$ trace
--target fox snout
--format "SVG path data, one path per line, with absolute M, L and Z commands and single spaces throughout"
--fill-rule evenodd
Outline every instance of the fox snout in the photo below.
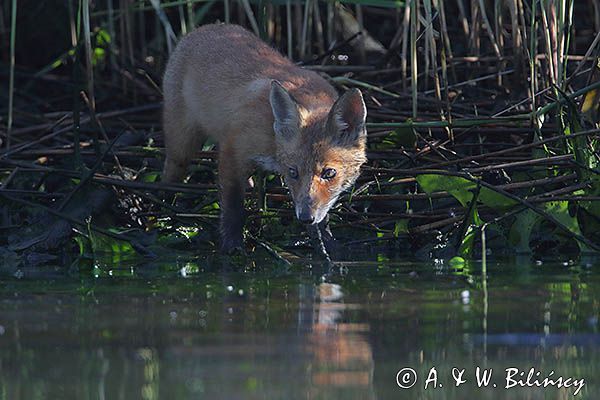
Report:
M 315 222 L 315 217 L 309 212 L 305 212 L 307 213 L 299 214 L 298 218 L 301 223 L 308 224 L 308 225 L 316 223 Z
M 321 204 L 314 199 L 308 197 L 296 202 L 295 203 L 296 218 L 302 223 L 311 225 L 320 223 L 325 217 L 328 211 L 328 207 Z
M 308 224 L 313 224 L 316 222 L 315 213 L 312 208 L 313 207 L 308 206 L 305 204 L 299 204 L 301 205 L 296 205 L 296 214 L 297 218 L 301 223 Z

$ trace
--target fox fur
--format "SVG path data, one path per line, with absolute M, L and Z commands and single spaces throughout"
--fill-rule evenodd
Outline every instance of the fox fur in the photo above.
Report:
M 257 166 L 281 174 L 285 179 L 295 205 L 296 216 L 302 223 L 317 224 L 323 221 L 340 194 L 354 183 L 366 158 L 366 109 L 360 90 L 350 89 L 339 98 L 335 89 L 317 73 L 297 66 L 244 28 L 234 25 L 212 24 L 203 26 L 183 37 L 171 55 L 163 79 L 164 104 L 163 115 L 166 155 L 162 179 L 167 182 L 179 181 L 185 176 L 187 165 L 208 136 L 218 142 L 219 155 L 220 219 L 221 249 L 226 252 L 242 246 L 245 215 L 243 201 L 248 177 Z

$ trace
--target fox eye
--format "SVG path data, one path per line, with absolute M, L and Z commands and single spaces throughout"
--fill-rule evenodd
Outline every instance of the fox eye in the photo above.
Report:
M 297 179 L 298 177 L 298 172 L 296 168 L 292 167 L 290 167 L 288 171 L 289 176 L 293 179 Z
M 325 169 L 324 169 L 321 175 L 321 178 L 327 180 L 333 179 L 336 175 L 336 170 L 332 168 L 327 168 Z

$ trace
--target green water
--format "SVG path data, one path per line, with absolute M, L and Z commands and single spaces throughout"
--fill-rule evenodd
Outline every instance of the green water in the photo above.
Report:
M 421 399 L 597 399 L 600 395 L 600 337 L 598 323 L 600 304 L 600 261 L 584 261 L 570 265 L 547 263 L 540 265 L 526 261 L 488 264 L 486 287 L 477 264 L 459 272 L 441 263 L 352 264 L 340 270 L 299 267 L 251 266 L 247 268 L 203 269 L 202 262 L 177 261 L 123 268 L 97 268 L 91 271 L 66 274 L 61 270 L 21 271 L 18 278 L 3 278 L 0 290 L 0 399 Z M 506 387 L 506 368 L 540 372 L 540 380 L 555 370 L 553 377 L 584 379 L 585 384 L 575 398 L 575 388 Z M 402 390 L 395 381 L 402 368 L 413 368 L 419 377 L 414 387 Z M 478 388 L 475 376 L 476 366 L 494 371 L 488 387 Z M 456 388 L 451 368 L 464 369 L 463 383 Z M 424 389 L 428 374 L 432 381 Z

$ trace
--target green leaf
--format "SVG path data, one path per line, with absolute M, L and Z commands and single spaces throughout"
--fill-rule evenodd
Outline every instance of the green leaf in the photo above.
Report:
M 105 46 L 111 43 L 111 39 L 110 35 L 108 31 L 104 29 L 99 29 L 96 33 L 96 42 L 98 46 Z
M 467 207 L 473 197 L 473 191 L 477 185 L 473 182 L 461 177 L 449 176 L 434 174 L 424 174 L 416 177 L 416 180 L 426 193 L 430 194 L 441 191 L 447 191 L 460 202 L 463 207 Z M 519 204 L 516 201 L 504 195 L 486 187 L 481 187 L 478 199 L 482 203 L 492 208 L 508 208 Z
M 571 216 L 568 209 L 569 203 L 568 201 L 552 201 L 554 202 L 549 202 L 544 205 L 546 212 L 551 215 L 566 228 L 573 233 L 578 235 L 582 235 L 576 216 Z M 589 248 L 583 243 L 578 240 L 577 243 L 581 251 L 589 251 Z
M 402 233 L 408 233 L 408 219 L 403 219 L 395 222 L 394 232 L 394 236 L 397 237 Z
M 600 218 L 600 201 L 582 201 L 580 204 L 584 209 L 595 217 Z M 584 194 L 592 196 L 596 196 L 600 195 L 600 176 L 594 175 L 591 179 L 592 182 L 590 186 L 591 189 L 585 189 Z
M 149 172 L 151 173 L 147 173 L 142 176 L 142 181 L 152 183 L 157 181 L 160 175 L 159 172 Z
M 472 190 L 476 188 L 476 184 L 462 177 L 449 176 L 434 174 L 425 174 L 416 176 L 416 180 L 426 193 L 430 194 L 441 191 L 447 191 L 460 202 L 463 207 L 467 207 L 473 196 Z
M 502 194 L 485 187 L 482 187 L 479 194 L 479 200 L 484 204 L 489 207 L 494 208 L 509 208 L 515 206 L 519 204 L 518 202 Z
M 106 56 L 106 52 L 103 48 L 99 47 L 97 47 L 93 49 L 92 63 L 94 66 L 104 61 Z
M 455 256 L 449 260 L 449 264 L 452 268 L 459 269 L 463 269 L 465 265 L 465 260 L 464 258 L 459 256 Z
M 517 253 L 531 253 L 531 249 L 529 244 L 532 231 L 534 226 L 542 217 L 530 209 L 527 209 L 517 214 L 515 220 L 510 229 L 508 237 L 509 242 L 515 249 Z
M 381 147 L 386 148 L 396 148 L 400 147 L 413 148 L 415 147 L 417 138 L 412 127 L 403 127 L 392 131 L 383 139 Z

